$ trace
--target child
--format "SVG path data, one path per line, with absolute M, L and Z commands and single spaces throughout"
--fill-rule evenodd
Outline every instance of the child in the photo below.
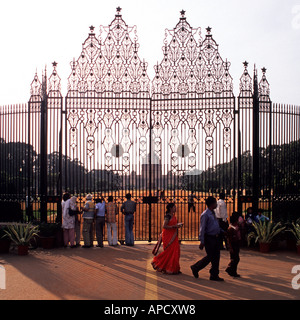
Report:
M 240 231 L 238 225 L 238 221 L 239 217 L 238 213 L 234 212 L 230 218 L 230 223 L 229 227 L 227 231 L 227 236 L 228 248 L 230 251 L 230 262 L 227 267 L 225 271 L 231 276 L 234 277 L 240 277 L 240 276 L 237 272 L 237 267 L 240 260 L 239 254 L 240 248 L 240 242 L 241 238 Z

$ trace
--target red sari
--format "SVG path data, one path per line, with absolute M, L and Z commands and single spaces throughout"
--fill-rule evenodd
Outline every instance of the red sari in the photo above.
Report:
M 176 274 L 180 273 L 180 267 L 179 263 L 180 253 L 180 247 L 177 233 L 179 229 L 175 228 L 170 229 L 163 229 L 162 236 L 163 247 L 164 251 L 159 254 L 160 255 L 154 257 L 151 263 L 154 269 L 161 272 L 168 274 Z M 168 226 L 177 225 L 177 220 L 174 215 L 169 221 Z M 174 241 L 172 240 L 175 235 Z

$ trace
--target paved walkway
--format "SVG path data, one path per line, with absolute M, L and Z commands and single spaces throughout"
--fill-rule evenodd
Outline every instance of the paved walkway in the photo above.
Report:
M 239 268 L 242 279 L 233 279 L 224 272 L 229 258 L 229 252 L 221 251 L 220 274 L 225 279 L 225 283 L 218 283 L 208 280 L 209 274 L 208 267 L 199 273 L 199 279 L 195 279 L 190 272 L 190 265 L 204 255 L 204 251 L 200 251 L 196 243 L 182 243 L 181 248 L 181 275 L 163 275 L 153 270 L 151 264 L 153 244 L 138 243 L 133 247 L 123 246 L 85 249 L 81 248 L 63 248 L 48 250 L 39 249 L 30 251 L 29 256 L 19 256 L 13 253 L 0 256 L 0 264 L 6 268 L 6 290 L 0 290 L 0 300 L 13 299 L 77 299 L 146 300 L 227 299 L 300 299 L 300 290 L 293 290 L 291 282 L 294 276 L 291 272 L 293 266 L 300 265 L 300 256 L 293 252 L 281 251 L 266 254 L 246 249 L 241 251 L 241 260 Z

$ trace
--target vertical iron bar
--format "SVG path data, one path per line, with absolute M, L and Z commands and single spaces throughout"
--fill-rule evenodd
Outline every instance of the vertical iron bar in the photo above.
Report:
M 41 103 L 41 124 L 40 151 L 41 155 L 40 172 L 40 189 L 41 205 L 40 209 L 41 217 L 41 221 L 43 222 L 47 222 L 47 99 L 46 94 L 45 94 Z
M 257 213 L 258 209 L 259 189 L 259 97 L 258 88 L 257 73 L 255 69 L 254 74 L 254 82 L 253 105 L 253 143 L 253 170 L 252 187 L 252 191 L 253 199 L 252 204 L 254 213 Z
M 150 112 L 149 117 L 150 117 L 149 121 L 150 125 L 150 130 L 149 151 L 149 193 L 148 193 L 151 198 L 152 196 L 152 191 L 151 193 L 152 183 L 152 131 L 153 127 L 152 122 L 152 99 L 150 99 Z M 151 242 L 152 240 L 152 227 L 151 229 L 152 223 L 152 210 L 151 199 L 150 197 L 149 206 L 149 229 L 148 242 Z

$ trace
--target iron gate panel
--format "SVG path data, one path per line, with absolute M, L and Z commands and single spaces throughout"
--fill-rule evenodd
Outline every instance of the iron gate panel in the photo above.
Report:
M 110 190 L 120 205 L 126 193 L 131 192 L 138 204 L 135 229 L 137 239 L 150 240 L 156 238 L 161 230 L 166 202 L 175 201 L 178 206 L 178 218 L 187 223 L 181 234 L 182 239 L 196 239 L 198 235 L 199 217 L 204 208 L 204 199 L 208 193 L 217 193 L 223 190 L 229 195 L 230 210 L 234 209 L 234 167 L 231 162 L 234 158 L 234 117 L 235 101 L 233 93 L 232 79 L 229 73 L 230 63 L 220 57 L 218 46 L 212 37 L 210 28 L 207 28 L 207 34 L 203 41 L 200 34 L 200 28 L 194 29 L 188 24 L 183 11 L 179 22 L 173 30 L 169 30 L 163 46 L 164 59 L 155 68 L 155 76 L 152 82 L 152 92 L 150 96 L 150 82 L 147 73 L 147 64 L 138 57 L 138 46 L 135 27 L 127 27 L 119 10 L 109 27 L 100 27 L 100 38 L 95 37 L 94 27 L 90 27 L 90 34 L 83 44 L 81 56 L 71 63 L 72 70 L 68 83 L 68 94 L 66 98 L 66 129 L 65 133 L 66 147 L 65 153 L 70 160 L 65 168 L 66 176 L 66 185 L 72 193 L 77 193 L 82 197 L 84 193 L 90 192 L 98 196 Z M 197 212 L 190 216 L 187 211 L 188 194 L 193 191 L 197 191 Z M 225 173 L 216 168 L 219 163 L 227 163 Z
M 135 27 L 128 27 L 118 12 L 111 24 L 107 27 L 101 27 L 101 34 L 98 40 L 94 32 L 94 27 L 90 27 L 90 33 L 83 45 L 82 52 L 78 60 L 71 63 L 72 69 L 68 84 L 68 94 L 66 98 L 66 153 L 72 162 L 77 162 L 76 166 L 69 165 L 66 169 L 66 185 L 72 193 L 77 193 L 82 198 L 88 193 L 92 193 L 96 197 L 113 195 L 114 199 L 120 207 L 125 198 L 126 193 L 130 192 L 134 200 L 138 203 L 135 218 L 135 236 L 137 240 L 148 240 L 149 220 L 150 213 L 148 204 L 143 203 L 143 197 L 148 196 L 149 178 L 145 167 L 149 150 L 150 106 L 150 82 L 147 73 L 147 64 L 138 57 L 138 45 Z M 119 239 L 124 239 L 123 217 L 118 220 Z
M 155 66 L 155 76 L 152 83 L 152 105 L 154 161 L 162 168 L 156 171 L 155 181 L 162 181 L 157 187 L 168 192 L 167 201 L 174 201 L 177 206 L 178 219 L 186 224 L 180 231 L 180 237 L 185 240 L 198 239 L 200 215 L 205 210 L 205 199 L 208 194 L 217 194 L 223 190 L 227 195 L 229 210 L 234 210 L 234 176 L 233 167 L 229 164 L 234 158 L 234 117 L 235 101 L 233 93 L 232 79 L 229 72 L 230 63 L 222 59 L 219 53 L 218 46 L 211 34 L 211 28 L 207 28 L 205 38 L 201 39 L 201 30 L 192 28 L 186 20 L 184 11 L 182 10 L 180 20 L 173 30 L 167 30 L 162 50 L 164 55 L 161 63 Z M 164 210 L 160 207 L 155 211 L 156 219 L 161 226 L 163 220 Z M 188 201 L 193 195 L 198 199 L 194 202 L 197 210 L 189 212 Z M 223 172 L 218 171 L 219 164 L 228 164 Z

